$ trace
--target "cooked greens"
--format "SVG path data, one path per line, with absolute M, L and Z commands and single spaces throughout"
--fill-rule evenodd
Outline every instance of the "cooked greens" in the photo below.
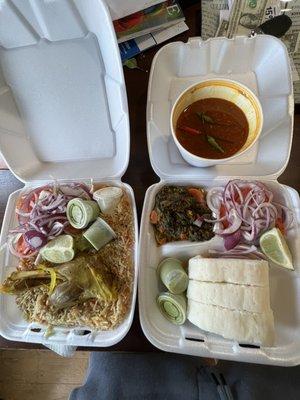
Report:
M 165 186 L 156 195 L 154 208 L 150 216 L 150 220 L 154 227 L 155 237 L 158 244 L 163 244 L 168 242 L 181 240 L 198 241 L 205 241 L 213 238 L 213 233 L 211 224 L 205 222 L 205 218 L 212 219 L 212 214 L 207 206 L 205 198 L 205 191 L 200 188 L 173 186 Z

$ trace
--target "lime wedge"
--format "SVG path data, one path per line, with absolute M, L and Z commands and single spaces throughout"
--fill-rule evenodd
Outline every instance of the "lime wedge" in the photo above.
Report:
M 72 260 L 75 254 L 74 249 L 74 241 L 72 235 L 61 235 L 47 243 L 40 251 L 41 256 L 48 261 L 54 263 L 64 263 Z
M 261 249 L 266 256 L 272 261 L 277 264 L 285 268 L 293 270 L 292 260 L 292 256 L 285 239 L 278 228 L 274 228 L 269 231 L 265 232 L 260 238 L 260 245 Z

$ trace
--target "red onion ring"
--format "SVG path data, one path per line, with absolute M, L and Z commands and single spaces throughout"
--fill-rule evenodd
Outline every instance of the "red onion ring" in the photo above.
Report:
M 66 213 L 67 204 L 69 200 L 78 197 L 91 200 L 92 196 L 87 186 L 80 183 L 74 183 L 59 185 L 56 182 L 52 185 L 47 185 L 33 189 L 22 195 L 18 203 L 19 204 L 16 210 L 19 222 L 19 226 L 10 231 L 11 234 L 25 235 L 28 231 L 36 231 L 38 236 L 43 235 L 49 240 L 61 234 L 69 225 Z M 11 239 L 9 239 L 9 248 L 11 253 L 18 257 L 32 257 L 37 253 L 25 254 L 30 250 L 30 246 L 25 249 L 23 255 L 16 250 Z
M 287 207 L 273 201 L 273 194 L 263 183 L 255 181 L 250 182 L 242 180 L 236 179 L 228 182 L 224 188 L 217 187 L 209 190 L 207 196 L 208 199 L 207 204 L 216 217 L 214 221 L 208 220 L 205 221 L 215 223 L 215 233 L 222 236 L 231 235 L 240 231 L 241 235 L 240 243 L 245 242 L 251 244 L 255 244 L 262 233 L 276 226 L 277 221 L 280 215 L 285 229 L 290 227 L 293 219 L 291 210 Z M 220 210 L 222 204 L 224 214 L 220 219 Z M 225 229 L 222 222 L 227 221 L 229 226 Z

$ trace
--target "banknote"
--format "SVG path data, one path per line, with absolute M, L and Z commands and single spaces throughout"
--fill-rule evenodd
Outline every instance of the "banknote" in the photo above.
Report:
M 298 52 L 299 48 L 300 33 L 298 32 L 290 32 L 292 33 L 287 33 L 282 39 L 282 40 L 286 46 L 289 53 L 289 54 L 293 54 L 296 52 Z
M 300 30 L 300 0 L 292 0 L 286 3 L 285 4 L 285 8 L 282 9 L 282 11 L 291 18 L 292 22 L 292 25 L 288 32 L 288 33 L 293 32 L 299 32 Z
M 258 26 L 264 21 L 265 11 L 269 0 L 235 0 L 232 7 L 228 26 L 227 35 L 230 38 L 236 35 L 247 35 L 251 34 L 251 30 L 255 29 Z
M 220 22 L 222 19 L 225 20 L 229 21 L 230 15 L 230 11 L 229 9 L 227 10 L 220 10 L 219 16 Z
M 293 62 L 292 67 L 292 71 L 294 83 L 294 99 L 295 103 L 300 103 L 300 82 L 299 78 L 300 72 L 300 53 L 299 51 L 295 53 L 294 54 L 292 58 Z M 298 73 L 298 77 L 297 75 Z
M 290 56 L 290 63 L 291 67 L 292 79 L 294 83 L 295 86 L 297 80 L 298 82 L 300 78 L 299 79 L 299 74 L 297 70 L 297 68 L 295 64 L 294 60 L 292 56 Z
M 214 37 L 218 28 L 219 22 L 219 17 L 220 11 L 229 9 L 228 2 L 227 0 L 202 0 L 201 6 L 202 12 L 201 35 L 201 37 L 205 40 L 210 37 Z
M 265 14 L 264 17 L 263 22 L 276 16 L 280 14 L 281 9 L 281 5 L 280 0 L 268 0 L 265 10 Z
M 300 0 L 293 0 L 285 3 L 284 13 L 291 18 L 292 22 L 292 26 L 286 34 L 282 39 L 286 46 L 292 58 L 292 74 L 294 82 L 294 97 L 295 103 L 300 103 L 300 82 L 299 78 L 300 72 L 300 46 L 299 44 L 300 38 L 299 34 L 300 30 Z M 298 74 L 298 80 L 297 77 L 297 72 Z
M 228 29 L 229 21 L 224 19 L 221 19 L 215 36 L 218 37 L 227 37 L 227 33 Z
M 219 13 L 219 20 L 215 13 L 212 20 L 212 12 L 207 9 L 210 14 L 206 20 L 210 27 L 209 34 L 212 36 L 219 36 L 232 37 L 236 35 L 250 35 L 252 30 L 254 30 L 265 21 L 283 13 L 283 12 L 292 19 L 292 26 L 283 38 L 281 38 L 283 42 L 286 46 L 291 59 L 292 75 L 294 83 L 294 97 L 296 103 L 300 103 L 300 82 L 299 78 L 300 72 L 300 0 L 292 0 L 279 2 L 281 0 L 228 0 L 228 8 L 225 3 L 220 7 L 220 0 L 202 0 L 202 2 L 209 2 L 210 9 L 226 10 L 230 11 L 229 18 L 225 17 L 227 13 L 225 12 Z
M 237 4 L 236 0 L 228 3 L 228 10 L 220 11 L 220 18 L 219 25 L 216 32 L 216 36 L 226 36 L 230 37 L 236 34 L 241 35 L 245 34 L 248 35 L 252 33 L 250 32 L 263 22 L 276 16 L 280 14 L 280 0 L 268 0 L 263 4 L 259 10 L 255 6 L 257 2 L 248 1 L 249 7 L 253 13 L 255 10 L 255 14 L 251 13 L 252 17 L 251 18 L 250 13 L 240 11 L 241 15 L 241 24 L 236 25 L 233 24 L 232 19 L 236 17 L 238 11 L 237 9 L 238 5 L 243 6 L 246 2 L 241 1 Z M 233 31 L 234 32 L 229 32 L 229 24 L 225 21 L 230 21 Z M 263 15 L 262 16 L 261 12 L 264 6 L 265 8 Z M 243 9 L 247 12 L 247 7 Z M 243 24 L 248 26 L 248 28 L 245 26 L 240 25 Z M 230 11 L 229 18 L 227 15 Z M 258 14 L 258 18 L 254 17 Z M 249 22 L 251 19 L 251 25 Z M 235 8 L 233 9 L 234 4 Z

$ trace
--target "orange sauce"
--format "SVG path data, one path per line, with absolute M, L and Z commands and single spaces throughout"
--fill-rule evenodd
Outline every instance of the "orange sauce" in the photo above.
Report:
M 179 116 L 176 127 L 176 136 L 181 145 L 192 154 L 205 158 L 214 159 L 218 159 L 230 157 L 239 151 L 243 146 L 247 139 L 249 131 L 248 121 L 243 111 L 233 103 L 224 99 L 214 98 L 207 98 L 195 102 L 188 106 Z

